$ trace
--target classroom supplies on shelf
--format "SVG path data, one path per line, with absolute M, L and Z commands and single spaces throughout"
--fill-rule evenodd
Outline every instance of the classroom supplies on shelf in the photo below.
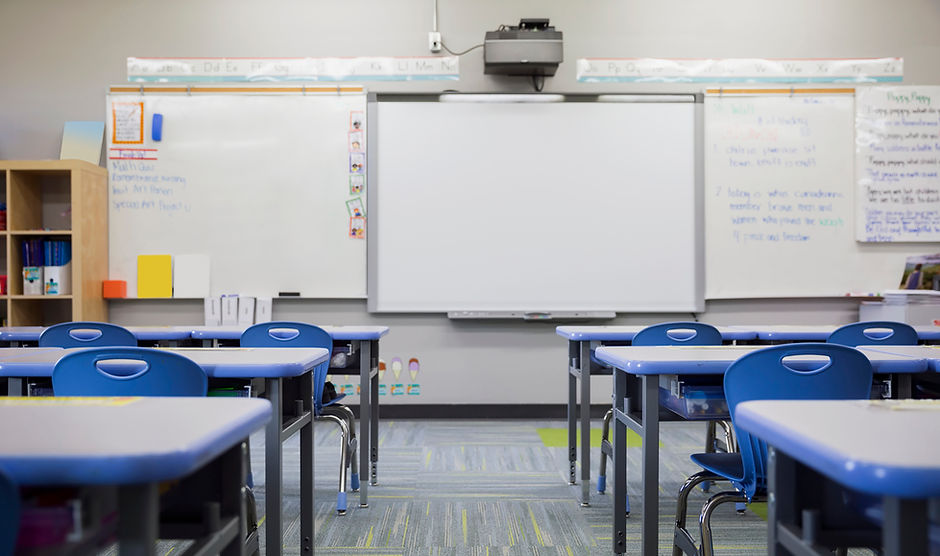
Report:
M 165 298 L 172 297 L 172 259 L 170 255 L 139 255 L 137 259 L 137 297 L 142 298 Z

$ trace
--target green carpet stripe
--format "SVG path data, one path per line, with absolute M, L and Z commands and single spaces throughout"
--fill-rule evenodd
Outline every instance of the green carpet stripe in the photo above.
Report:
M 545 447 L 554 448 L 567 448 L 568 444 L 568 432 L 566 428 L 537 428 L 536 431 Z M 642 439 L 634 430 L 627 429 L 627 447 L 642 447 Z M 600 448 L 602 437 L 602 429 L 598 428 L 591 428 L 590 442 L 591 448 Z M 580 448 L 580 428 L 577 432 L 576 446 Z M 660 445 L 662 448 L 662 441 Z

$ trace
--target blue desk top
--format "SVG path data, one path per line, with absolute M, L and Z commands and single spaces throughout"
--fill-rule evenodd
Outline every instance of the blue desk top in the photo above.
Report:
M 176 341 L 191 338 L 191 327 L 171 326 L 127 326 L 126 328 L 140 340 L 145 341 L 157 341 L 161 340 Z M 13 327 L 0 327 L 0 341 L 37 342 L 42 332 L 46 327 L 42 326 L 15 326 Z
M 647 326 L 644 325 L 626 325 L 612 326 L 594 325 L 590 326 L 568 325 L 556 326 L 556 333 L 569 340 L 578 341 L 631 341 L 638 332 Z M 735 327 L 717 326 L 723 340 L 734 341 L 742 341 L 753 340 L 757 338 L 755 331 L 741 327 Z
M 784 342 L 789 341 L 816 341 L 825 342 L 833 331 L 841 325 L 735 325 L 730 328 L 753 331 L 759 340 Z M 921 341 L 929 341 L 940 340 L 940 327 L 927 325 L 916 325 L 914 327 Z
M 935 372 L 940 372 L 940 346 L 930 346 L 918 345 L 916 346 L 862 346 L 867 350 L 875 351 L 917 358 L 922 358 L 926 360 L 928 365 L 928 370 Z
M 168 480 L 184 476 L 198 469 L 263 426 L 271 418 L 271 406 L 267 400 L 243 398 L 0 398 L 0 422 L 29 424 L 25 426 L 0 426 L 0 466 L 17 483 L 23 485 L 114 485 Z
M 738 406 L 735 425 L 763 439 L 773 446 L 838 483 L 869 494 L 919 498 L 940 497 L 940 402 L 932 400 L 836 401 L 765 401 L 744 402 Z
M 328 350 L 321 348 L 164 348 L 190 358 L 200 365 L 209 377 L 218 378 L 270 378 L 299 376 L 328 359 Z M 25 348 L 6 348 L 6 352 L 0 353 L 0 376 L 13 377 L 50 377 L 57 361 L 66 353 L 88 348 Z M 18 349 L 23 355 L 15 355 Z
M 331 326 L 325 325 L 320 327 L 330 333 L 334 340 L 357 340 L 364 341 L 377 340 L 388 333 L 389 329 L 387 326 Z M 241 325 L 239 326 L 206 326 L 190 327 L 191 338 L 201 340 L 238 340 L 247 326 Z
M 622 346 L 602 346 L 597 348 L 595 352 L 597 359 L 620 370 L 637 375 L 690 374 L 723 374 L 734 361 L 745 354 L 768 346 L 743 345 L 745 346 L 660 346 L 644 347 Z M 924 372 L 928 368 L 926 359 L 907 355 L 887 353 L 863 348 L 861 350 L 871 361 L 874 372 L 880 374 L 913 373 Z

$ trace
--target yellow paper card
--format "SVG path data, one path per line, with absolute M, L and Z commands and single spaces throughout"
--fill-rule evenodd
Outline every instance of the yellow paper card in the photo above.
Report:
M 172 268 L 170 255 L 138 255 L 138 289 L 137 294 L 139 298 L 167 298 L 172 297 Z

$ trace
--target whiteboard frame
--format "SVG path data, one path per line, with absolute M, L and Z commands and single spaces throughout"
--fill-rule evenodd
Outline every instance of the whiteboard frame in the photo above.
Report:
M 562 97 L 563 102 L 685 103 L 693 104 L 693 167 L 694 175 L 693 196 L 693 209 L 695 221 L 692 227 L 694 234 L 692 251 L 693 285 L 694 302 L 683 309 L 669 308 L 653 305 L 639 305 L 625 309 L 621 307 L 611 307 L 612 311 L 624 313 L 668 312 L 681 314 L 703 312 L 705 308 L 704 223 L 704 93 L 680 94 L 578 94 L 550 95 L 556 97 Z M 444 95 L 451 97 L 465 95 L 460 93 L 426 94 L 392 93 L 368 93 L 367 106 L 367 126 L 370 131 L 367 137 L 367 182 L 370 188 L 370 193 L 367 199 L 367 235 L 370 239 L 367 246 L 367 311 L 375 313 L 446 313 L 450 310 L 437 311 L 396 309 L 380 309 L 377 297 L 379 280 L 378 243 L 376 236 L 380 214 L 377 205 L 379 183 L 378 176 L 378 111 L 380 102 L 439 102 Z M 520 97 L 511 101 L 521 102 L 523 98 L 534 95 L 508 95 L 496 93 L 468 94 L 465 96 Z M 490 311 L 475 311 L 476 318 L 489 318 Z

